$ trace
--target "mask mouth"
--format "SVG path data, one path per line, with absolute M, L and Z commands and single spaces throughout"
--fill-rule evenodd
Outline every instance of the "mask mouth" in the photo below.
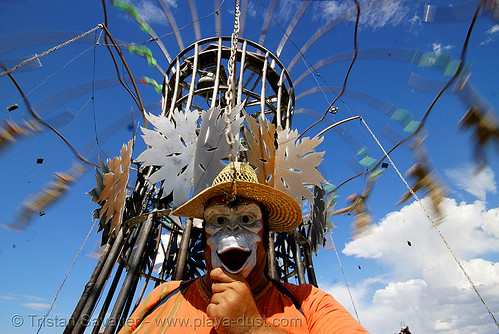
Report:
M 218 257 L 226 268 L 230 271 L 235 273 L 242 269 L 251 254 L 251 250 L 247 251 L 243 249 L 239 248 L 232 248 L 225 250 L 221 253 L 217 252 Z

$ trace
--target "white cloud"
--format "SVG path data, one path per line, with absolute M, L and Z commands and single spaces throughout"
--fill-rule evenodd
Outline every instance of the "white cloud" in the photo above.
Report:
M 282 0 L 278 2 L 277 12 L 277 18 L 279 22 L 283 23 L 289 21 L 295 15 L 298 10 L 300 5 L 301 5 L 301 2 L 293 0 Z
M 400 211 L 390 213 L 375 226 L 370 234 L 350 242 L 345 247 L 343 253 L 369 259 L 381 263 L 387 272 L 381 277 L 371 277 L 350 286 L 362 324 L 372 333 L 393 333 L 399 329 L 399 323 L 403 321 L 409 325 L 411 331 L 415 333 L 490 333 L 496 330 L 494 322 L 440 236 L 437 230 L 433 228 L 417 202 L 404 206 Z M 442 204 L 442 210 L 446 215 L 438 228 L 453 251 L 478 290 L 492 311 L 499 310 L 499 263 L 486 258 L 492 254 L 496 255 L 499 248 L 499 208 L 486 210 L 485 203 L 478 201 L 472 204 L 458 203 L 452 199 L 445 199 Z M 331 293 L 354 315 L 348 291 L 339 284 L 323 288 Z M 428 208 L 430 202 L 424 198 L 423 205 Z M 408 240 L 412 246 L 407 245 Z
M 409 21 L 406 17 L 409 13 L 411 8 L 409 2 L 402 0 L 366 0 L 360 3 L 361 13 L 360 19 L 359 21 L 360 25 L 376 29 L 387 25 L 396 26 Z M 351 15 L 348 20 L 355 20 L 356 16 L 356 10 L 353 8 L 351 3 L 342 1 L 328 1 L 320 4 L 320 13 L 321 17 L 328 20 L 337 19 L 341 17 L 350 10 Z
M 441 43 L 433 43 L 432 46 L 434 52 L 438 55 L 442 53 L 442 51 L 446 51 L 450 50 L 455 46 L 450 45 L 442 46 Z
M 23 303 L 22 305 L 36 311 L 47 310 L 50 306 L 50 304 L 46 303 L 37 303 L 33 302 L 31 303 Z
M 459 188 L 466 191 L 472 195 L 483 201 L 486 199 L 486 195 L 488 192 L 493 193 L 497 193 L 496 183 L 494 179 L 495 176 L 493 171 L 488 167 L 485 168 L 478 173 L 476 173 L 474 167 L 470 165 L 464 165 L 454 169 L 445 171 L 445 175 L 451 179 L 455 184 Z
M 497 24 L 493 26 L 488 30 L 487 31 L 488 34 L 493 34 L 499 32 L 499 24 Z
M 10 301 L 14 302 L 25 301 L 43 301 L 43 298 L 42 298 L 35 296 L 23 294 L 9 294 L 7 295 L 0 295 L 0 302 Z
M 136 8 L 140 16 L 149 24 L 154 24 L 152 23 L 161 24 L 167 24 L 167 20 L 165 15 L 162 9 L 155 4 L 157 3 L 147 0 L 141 0 L 137 1 L 134 1 L 133 4 Z M 176 0 L 165 0 L 167 6 L 172 7 L 177 7 Z
M 489 29 L 486 31 L 486 39 L 479 44 L 483 45 L 487 44 L 493 41 L 493 35 L 498 32 L 499 32 L 499 24 L 495 24 L 497 25 L 494 25 Z
M 257 7 L 254 2 L 250 1 L 248 3 L 247 11 L 247 15 L 250 17 L 255 17 L 257 13 Z M 265 14 L 266 16 L 266 11 Z

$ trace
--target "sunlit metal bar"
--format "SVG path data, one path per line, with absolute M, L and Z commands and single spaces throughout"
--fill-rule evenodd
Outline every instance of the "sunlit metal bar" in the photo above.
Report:
M 190 110 L 191 105 L 194 91 L 197 73 L 198 65 L 198 53 L 199 47 L 197 43 L 196 42 L 194 49 L 194 63 L 192 72 L 191 77 L 191 81 L 188 98 L 186 106 L 186 110 Z
M 247 46 L 247 42 L 246 39 L 243 43 L 241 59 L 240 64 L 240 71 L 238 87 L 237 102 L 239 105 L 242 101 L 242 97 L 243 87 L 242 88 L 244 74 L 245 68 L 246 52 Z
M 199 23 L 198 16 L 195 4 L 193 0 L 188 0 L 191 13 L 194 30 L 195 34 L 196 40 L 200 40 L 201 38 L 200 27 Z

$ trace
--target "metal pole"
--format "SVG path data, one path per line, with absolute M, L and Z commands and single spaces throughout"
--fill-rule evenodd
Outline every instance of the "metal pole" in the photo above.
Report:
M 142 298 L 144 294 L 151 277 L 155 261 L 153 260 L 156 258 L 161 240 L 161 236 L 162 228 L 161 224 L 158 224 L 156 245 L 155 246 L 154 252 L 154 256 L 152 261 L 150 261 L 149 266 L 148 274 L 144 283 L 141 291 L 134 307 L 134 310 L 139 305 Z M 147 258 L 147 255 L 144 257 Z
M 165 277 L 165 273 L 166 267 L 168 263 L 173 242 L 177 242 L 178 229 L 176 224 L 172 225 L 174 226 L 173 230 L 170 231 L 170 235 L 167 248 L 165 254 L 163 263 L 161 269 L 161 275 L 160 279 L 164 279 Z M 161 284 L 158 280 L 155 284 L 155 288 L 156 287 Z
M 302 256 L 300 248 L 300 244 L 298 243 L 293 235 L 290 235 L 290 238 L 294 247 L 294 254 L 295 260 L 296 270 L 298 277 L 299 284 L 301 284 L 306 283 L 304 273 L 304 268 L 302 260 Z
M 279 280 L 276 265 L 275 245 L 274 238 L 274 232 L 269 232 L 269 239 L 268 260 L 268 268 L 269 272 L 268 274 L 272 279 Z
M 89 280 L 84 289 L 84 291 L 64 331 L 64 334 L 70 333 L 74 327 L 83 309 L 83 308 L 92 292 L 94 288 L 95 283 L 105 263 L 111 249 L 111 246 L 114 240 L 110 238 L 107 244 L 105 245 L 99 260 Z
M 114 295 L 117 286 L 120 280 L 122 272 L 124 268 L 124 266 L 121 262 L 117 270 L 114 278 L 112 283 L 110 287 L 106 298 L 97 319 L 93 330 L 92 329 L 92 334 L 96 334 L 100 332 L 100 328 Z
M 190 238 L 193 224 L 193 220 L 190 218 L 186 219 L 180 247 L 178 254 L 177 262 L 173 277 L 174 280 L 182 280 L 185 272 L 185 267 L 189 249 Z
M 105 264 L 94 286 L 94 289 L 88 299 L 78 320 L 74 328 L 70 333 L 82 333 L 89 324 L 90 316 L 94 308 L 105 282 L 106 282 L 112 270 L 120 252 L 124 243 L 124 233 L 123 229 L 120 229 L 118 235 L 115 240 Z
M 121 313 L 121 317 L 118 323 L 120 328 L 124 325 L 128 318 L 128 314 L 136 291 L 141 273 L 140 269 L 145 268 L 149 258 L 148 249 L 150 248 L 152 242 L 154 242 L 154 237 L 158 231 L 153 227 L 149 233 L 146 247 L 149 247 L 141 253 L 141 257 L 140 261 L 137 265 L 137 270 L 135 274 L 132 278 L 132 283 L 130 287 L 130 291 L 126 296 L 126 302 L 122 312 Z M 144 285 L 144 290 L 147 285 L 150 275 L 148 276 Z M 153 251 L 156 255 L 158 244 L 156 244 Z M 151 266 L 151 271 L 154 264 L 154 261 L 151 261 Z M 140 296 L 136 303 L 139 303 L 142 297 Z M 156 227 L 161 226 L 160 224 L 157 224 Z
M 313 264 L 312 256 L 310 247 L 307 247 L 304 251 L 306 261 L 306 265 L 307 273 L 309 284 L 313 285 L 316 287 L 318 287 L 317 281 Z
M 130 263 L 130 267 L 121 289 L 109 318 L 108 325 L 104 331 L 104 334 L 109 334 L 114 332 L 118 324 L 117 322 L 119 318 L 131 286 L 138 269 L 139 264 L 151 230 L 154 224 L 153 220 L 155 213 L 154 209 L 149 215 L 144 227 L 140 232 L 137 243 L 137 247 L 134 252 Z

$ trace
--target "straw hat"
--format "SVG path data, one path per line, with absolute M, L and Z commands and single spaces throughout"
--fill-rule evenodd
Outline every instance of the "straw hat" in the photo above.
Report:
M 292 197 L 281 191 L 274 188 L 258 182 L 257 176 L 254 170 L 248 163 L 240 162 L 235 162 L 226 166 L 217 176 L 210 187 L 201 192 L 190 200 L 172 212 L 173 215 L 202 219 L 204 218 L 204 210 L 207 203 L 210 199 L 214 197 L 227 195 L 231 189 L 233 178 L 233 165 L 236 170 L 235 184 L 236 196 L 255 200 L 263 205 L 269 213 L 269 231 L 280 232 L 293 230 L 301 224 L 302 214 L 300 206 Z

